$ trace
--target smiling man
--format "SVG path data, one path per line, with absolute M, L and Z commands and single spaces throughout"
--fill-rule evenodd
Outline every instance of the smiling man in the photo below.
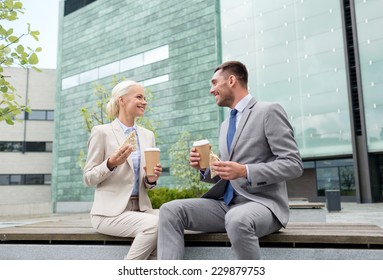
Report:
M 190 152 L 190 165 L 201 172 L 201 180 L 214 184 L 211 189 L 200 198 L 170 201 L 161 206 L 158 230 L 158 259 L 182 259 L 184 255 L 184 229 L 208 232 L 227 232 L 231 245 L 232 250 L 236 259 L 260 259 L 259 238 L 277 231 L 286 226 L 289 218 L 289 211 L 286 181 L 301 176 L 303 169 L 302 162 L 290 123 L 284 110 L 278 103 L 273 103 L 256 101 L 247 91 L 248 73 L 245 65 L 237 61 L 228 61 L 217 67 L 211 80 L 212 84 L 210 92 L 214 97 L 217 105 L 231 108 L 230 116 L 221 124 L 219 138 L 219 156 L 222 160 L 214 162 L 211 168 L 217 175 L 211 179 L 209 168 L 201 169 L 199 165 L 199 155 L 193 147 Z

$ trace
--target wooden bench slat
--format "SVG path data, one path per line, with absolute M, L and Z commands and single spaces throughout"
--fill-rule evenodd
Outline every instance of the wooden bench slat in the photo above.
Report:
M 283 229 L 279 232 L 261 238 L 260 243 L 278 243 L 321 244 L 361 244 L 365 245 L 376 244 L 383 245 L 383 229 L 375 225 L 367 224 L 343 224 L 319 223 L 289 223 L 286 229 Z M 131 242 L 134 238 L 124 238 L 104 235 L 95 232 L 91 225 L 89 216 L 83 216 L 79 215 L 71 218 L 38 221 L 24 225 L 0 228 L 0 241 L 4 242 L 33 241 L 42 241 L 49 242 L 53 241 L 62 242 L 68 242 L 72 241 L 83 242 L 93 241 L 106 242 Z M 209 233 L 193 232 L 187 231 L 185 235 L 185 241 L 188 243 L 198 242 L 205 243 L 230 243 L 226 233 Z

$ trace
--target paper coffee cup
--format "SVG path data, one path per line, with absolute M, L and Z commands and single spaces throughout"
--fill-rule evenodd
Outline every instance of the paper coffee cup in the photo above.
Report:
M 206 139 L 202 140 L 196 141 L 193 143 L 193 147 L 196 148 L 197 151 L 200 155 L 200 159 L 199 164 L 200 168 L 204 169 L 208 167 L 209 166 L 210 152 L 210 145 L 208 140 Z
M 155 175 L 154 170 L 155 166 L 160 162 L 160 149 L 158 148 L 148 148 L 144 150 L 145 156 L 146 167 L 146 171 L 147 175 Z

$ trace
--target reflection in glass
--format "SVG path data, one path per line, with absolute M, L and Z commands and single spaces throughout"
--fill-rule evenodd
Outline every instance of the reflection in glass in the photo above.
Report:
M 363 99 L 365 113 L 368 148 L 369 152 L 378 152 L 383 150 L 383 100 L 382 96 L 383 88 L 383 29 L 381 28 L 383 24 L 383 1 L 371 1 L 355 0 L 355 10 L 357 25 L 358 41 L 359 55 L 361 71 Z
M 325 196 L 325 190 L 339 190 L 342 196 L 356 196 L 355 179 L 354 174 L 353 159 L 339 159 L 337 160 L 328 160 L 316 161 L 316 165 L 317 191 L 318 196 Z
M 250 92 L 257 100 L 280 102 L 285 109 L 292 124 L 302 157 L 304 158 L 334 155 L 352 155 L 351 129 L 348 100 L 347 81 L 340 6 L 339 1 L 286 1 L 282 0 L 270 1 L 257 0 L 232 3 L 228 0 L 221 0 L 222 57 L 224 61 L 229 60 L 239 60 L 245 63 L 249 70 L 249 86 Z M 232 16 L 238 11 L 247 11 L 239 16 Z

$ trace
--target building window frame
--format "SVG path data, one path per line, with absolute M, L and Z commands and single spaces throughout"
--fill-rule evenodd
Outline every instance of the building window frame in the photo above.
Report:
M 51 185 L 52 179 L 52 175 L 50 174 L 0 174 L 0 184 L 1 186 L 14 185 Z

